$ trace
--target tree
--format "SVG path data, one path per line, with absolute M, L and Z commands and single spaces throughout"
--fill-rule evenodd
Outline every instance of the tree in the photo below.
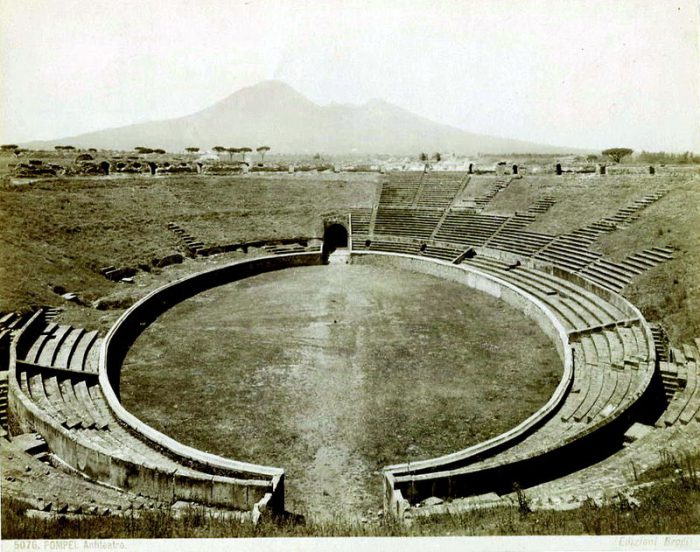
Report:
M 634 150 L 627 148 L 611 148 L 602 151 L 602 154 L 606 156 L 615 163 L 618 163 L 625 157 L 632 154 Z
M 212 148 L 213 150 L 214 151 L 219 154 L 223 152 L 228 151 L 228 149 L 222 146 L 216 146 Z
M 135 151 L 140 154 L 148 154 L 153 153 L 153 149 L 146 147 L 142 146 L 138 146 L 134 148 L 134 152 Z
M 261 156 L 261 163 L 265 162 L 264 161 L 264 157 L 265 153 L 269 151 L 271 148 L 268 146 L 261 146 L 256 149 L 256 150 Z
M 586 160 L 589 161 L 596 161 L 598 160 L 598 156 L 594 154 L 590 154 L 586 156 Z
M 229 161 L 232 161 L 232 158 L 234 154 L 240 153 L 240 149 L 239 148 L 231 147 L 232 148 L 227 148 L 226 150 L 229 154 Z
M 189 153 L 197 153 L 199 150 L 199 148 L 197 147 L 188 147 L 184 149 Z
M 249 147 L 243 147 L 238 149 L 238 152 L 243 154 L 242 159 L 243 162 L 245 159 L 245 154 L 254 151 Z
M 3 145 L 0 145 L 0 150 L 5 151 L 13 151 L 18 149 L 18 145 L 14 144 L 7 144 Z
M 421 151 L 419 158 L 420 161 L 424 162 L 428 161 L 428 156 L 426 153 L 422 152 Z
M 437 153 L 434 153 L 433 157 L 437 163 L 441 161 L 441 154 L 439 152 L 435 152 Z

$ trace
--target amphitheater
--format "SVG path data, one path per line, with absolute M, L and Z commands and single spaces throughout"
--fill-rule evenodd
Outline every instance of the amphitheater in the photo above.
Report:
M 513 174 L 476 176 L 462 172 L 392 172 L 377 177 L 377 193 L 365 205 L 333 210 L 315 221 L 317 232 L 308 236 L 279 236 L 273 241 L 225 242 L 225 230 L 202 237 L 185 216 L 162 222 L 161 228 L 179 244 L 172 263 L 187 257 L 195 269 L 158 281 L 105 327 L 80 327 L 63 318 L 58 303 L 28 312 L 8 312 L 1 318 L 3 462 L 14 476 L 3 490 L 27 500 L 36 510 L 87 515 L 164 508 L 194 503 L 229 512 L 253 523 L 287 513 L 285 466 L 270 466 L 206 452 L 171 437 L 132 413 L 122 402 L 122 373 L 135 346 L 179 306 L 220 288 L 271 274 L 292 274 L 301 269 L 348 271 L 356 267 L 421 274 L 496 299 L 534 324 L 555 350 L 561 375 L 549 399 L 511 428 L 478 443 L 427 458 L 390 459 L 377 476 L 382 485 L 376 510 L 399 521 L 512 503 L 525 491 L 533 508 L 567 509 L 618 495 L 630 496 L 654 482 L 641 476 L 663 463 L 665 452 L 697 451 L 700 446 L 700 340 L 673 343 L 658 320 L 648 320 L 626 294 L 635 280 L 684 254 L 659 235 L 648 236 L 647 246 L 616 259 L 603 255 L 598 244 L 608 236 L 643 223 L 646 213 L 667 201 L 683 202 L 683 192 L 670 188 L 661 168 L 653 175 L 637 175 L 628 200 L 604 217 L 560 234 L 536 230 L 538 222 L 557 207 L 557 194 L 535 192 L 530 203 L 509 211 L 507 201 L 495 206 L 524 180 L 537 183 L 537 177 Z M 610 175 L 556 175 L 561 187 L 616 178 Z M 117 287 L 137 270 L 104 265 L 100 273 Z M 35 476 L 46 473 L 45 491 Z M 520 389 L 514 388 L 512 400 L 517 402 Z M 430 299 L 425 297 L 424 310 L 430 311 Z M 35 478 L 31 485 L 23 484 L 23 478 Z M 288 300 L 303 303 L 303 295 Z M 79 499 L 70 491 L 81 488 Z

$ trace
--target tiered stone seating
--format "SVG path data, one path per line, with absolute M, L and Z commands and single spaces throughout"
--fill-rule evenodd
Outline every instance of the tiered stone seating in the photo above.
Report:
M 671 259 L 673 255 L 673 249 L 655 247 L 630 256 L 623 261 L 616 263 L 600 258 L 580 270 L 581 275 L 607 288 L 617 292 L 621 291 L 635 276 L 663 261 Z
M 279 255 L 293 253 L 316 252 L 320 251 L 320 246 L 315 243 L 308 243 L 306 246 L 298 243 L 294 243 L 290 244 L 267 245 L 262 248 L 266 251 L 271 254 Z
M 536 430 L 520 441 L 487 457 L 475 457 L 462 466 L 450 469 L 439 464 L 417 463 L 412 466 L 392 468 L 396 488 L 403 489 L 404 495 L 414 502 L 436 493 L 446 492 L 448 497 L 456 487 L 454 482 L 461 477 L 507 466 L 517 466 L 526 460 L 538 457 L 576 440 L 622 414 L 646 389 L 654 372 L 653 345 L 646 339 L 641 320 L 630 316 L 604 299 L 557 277 L 520 266 L 514 266 L 482 255 L 462 262 L 475 266 L 524 289 L 548 305 L 569 329 L 574 359 L 573 381 L 570 389 L 556 415 L 548 419 Z M 452 482 L 446 486 L 434 486 L 439 480 Z
M 463 173 L 432 172 L 424 175 L 420 192 L 414 204 L 418 207 L 429 207 L 445 209 L 449 207 L 465 182 L 467 176 Z
M 669 191 L 667 190 L 660 190 L 658 191 L 647 194 L 641 198 L 634 201 L 630 204 L 620 209 L 613 215 L 604 219 L 603 220 L 615 225 L 617 227 L 623 227 L 638 219 L 637 213 L 662 197 Z
M 542 214 L 548 211 L 556 202 L 553 196 L 546 195 L 537 200 L 533 205 L 528 208 L 528 213 L 533 214 Z
M 683 349 L 673 349 L 673 356 L 677 377 L 683 383 L 672 396 L 668 407 L 657 424 L 661 426 L 668 426 L 677 423 L 687 424 L 695 419 L 700 420 L 700 376 L 699 372 L 700 360 L 700 348 L 693 345 L 684 345 Z
M 4 335 L 8 335 L 15 332 L 19 329 L 26 319 L 24 315 L 14 312 L 4 313 L 0 318 L 0 331 Z
M 370 233 L 370 227 L 372 212 L 372 208 L 356 208 L 351 210 L 351 223 L 353 236 L 368 236 Z
M 440 220 L 443 213 L 441 210 L 417 209 L 391 208 L 384 208 L 380 207 L 377 212 L 374 233 L 375 236 L 395 236 L 427 240 L 430 238 L 437 225 Z
M 462 252 L 459 248 L 431 243 L 427 243 L 425 248 L 420 254 L 424 256 L 443 260 L 451 262 L 455 260 Z
M 613 324 L 626 318 L 622 311 L 591 293 L 585 291 L 566 281 L 545 273 L 522 266 L 510 271 L 508 263 L 481 255 L 463 262 L 493 273 L 524 289 L 550 306 L 554 312 L 558 314 L 568 331 L 582 330 Z
M 365 249 L 369 249 L 375 251 L 380 251 L 416 255 L 420 254 L 420 244 L 417 242 L 407 241 L 409 240 L 400 241 L 396 240 L 392 241 L 377 239 L 373 239 L 369 248 L 362 248 Z
M 662 262 L 672 260 L 674 251 L 668 247 L 653 247 L 638 253 L 631 255 L 619 263 L 633 272 L 633 269 L 644 270 L 651 268 Z
M 559 297 L 557 288 L 553 287 L 541 279 L 530 278 L 528 274 L 519 270 L 509 271 L 507 263 L 482 256 L 478 256 L 473 259 L 462 261 L 495 274 L 526 290 L 536 297 L 549 304 L 565 326 L 570 331 L 588 326 L 585 319 L 581 318 L 578 313 Z
M 522 230 L 524 229 L 535 220 L 535 216 L 528 213 L 517 213 L 508 220 L 503 227 L 504 229 L 515 230 Z
M 614 214 L 608 217 L 605 217 L 589 225 L 562 236 L 558 239 L 572 238 L 577 243 L 585 248 L 589 247 L 601 234 L 609 233 L 617 228 L 624 227 L 638 218 L 637 213 L 666 194 L 668 190 L 660 190 L 646 195 L 627 206 L 620 209 Z
M 477 214 L 470 210 L 456 210 L 454 209 L 449 211 L 444 220 L 435 234 L 435 239 L 441 241 L 457 244 L 464 247 L 471 246 L 482 246 L 508 219 L 508 217 L 492 215 Z
M 539 251 L 532 256 L 570 271 L 576 271 L 580 270 L 601 257 L 601 254 L 589 251 L 579 238 L 571 238 L 567 236 L 561 236 L 552 240 Z
M 560 415 L 552 417 L 533 433 L 524 439 L 503 451 L 483 460 L 478 460 L 462 468 L 441 471 L 434 474 L 429 471 L 419 475 L 395 474 L 395 479 L 400 488 L 407 485 L 432 485 L 431 480 L 445 478 L 455 479 L 462 474 L 483 472 L 509 464 L 514 465 L 527 459 L 535 457 L 574 441 L 608 419 L 621 414 L 638 395 L 646 384 L 649 376 L 646 372 L 654 369 L 650 366 L 646 367 L 644 375 L 639 371 L 630 370 L 621 378 L 619 373 L 604 368 L 605 364 L 590 366 L 586 363 L 582 364 L 579 359 L 575 368 L 572 389 L 579 392 L 569 393 L 560 410 Z M 546 473 L 541 476 L 546 479 Z
M 204 243 L 191 236 L 187 231 L 175 223 L 171 222 L 167 224 L 168 229 L 175 233 L 181 240 L 191 255 L 196 255 L 200 253 L 200 251 L 204 249 Z
M 423 177 L 423 172 L 401 172 L 387 175 L 386 179 L 383 184 L 379 202 L 379 207 L 388 206 L 409 206 L 413 204 L 420 187 L 421 181 Z
M 24 391 L 65 427 L 105 428 L 109 422 L 99 414 L 99 410 L 91 398 L 89 386 L 96 388 L 100 342 L 96 331 L 89 332 L 72 326 L 49 323 L 44 329 L 30 348 L 25 358 L 20 360 L 18 364 L 20 383 Z
M 509 228 L 509 223 L 506 223 L 492 238 L 487 241 L 485 245 L 492 248 L 508 251 L 525 256 L 530 256 L 551 242 L 551 236 L 512 228 Z
M 199 496 L 214 503 L 234 501 L 252 508 L 251 502 L 261 500 L 272 486 L 272 481 L 257 478 L 247 479 L 222 475 L 214 469 L 211 473 L 190 462 L 183 463 L 138 438 L 117 422 L 101 389 L 97 373 L 100 341 L 96 332 L 89 332 L 69 326 L 52 323 L 39 329 L 32 342 L 18 348 L 14 371 L 23 404 L 27 401 L 41 412 L 41 424 L 37 428 L 59 427 L 62 435 L 55 441 L 54 429 L 46 434 L 46 441 L 52 451 L 59 455 L 52 447 L 83 447 L 67 453 L 75 461 L 77 450 L 88 450 L 109 457 L 108 465 L 114 465 L 115 469 L 129 472 L 127 488 L 131 489 L 137 475 L 142 478 L 141 492 L 148 494 L 152 489 L 154 498 L 176 499 L 181 498 L 193 499 Z M 230 485 L 230 490 L 237 489 L 238 495 L 214 495 L 214 485 Z M 162 478 L 172 478 L 169 491 L 162 486 Z M 82 452 L 86 460 L 90 453 Z M 82 469 L 81 465 L 72 465 L 76 469 Z M 122 477 L 116 471 L 114 477 Z
M 507 188 L 511 181 L 510 179 L 508 180 L 496 180 L 489 191 L 485 194 L 474 199 L 474 203 L 478 209 L 482 210 L 486 208 L 497 194 Z
M 641 426 L 640 436 L 633 439 L 617 452 L 597 463 L 579 470 L 569 475 L 528 488 L 526 492 L 534 507 L 556 507 L 559 503 L 564 507 L 574 507 L 580 505 L 587 497 L 613 497 L 620 492 L 626 493 L 639 483 L 637 479 L 638 475 L 660 464 L 662 457 L 659 451 L 665 451 L 681 459 L 683 452 L 696 452 L 700 437 L 700 423 L 691 423 L 694 413 L 697 420 L 698 393 L 697 388 L 697 364 L 694 395 L 689 389 L 683 392 L 679 391 L 670 401 L 668 408 L 661 417 L 656 428 L 649 426 Z M 692 360 L 697 362 L 698 346 L 691 348 Z M 684 345 L 684 355 L 686 362 L 691 360 L 685 353 Z M 618 376 L 626 375 L 626 372 L 618 372 Z M 461 501 L 455 500 L 455 507 Z
M 52 367 L 79 372 L 97 373 L 100 343 L 97 331 L 87 331 L 69 326 L 50 323 L 44 329 L 30 349 L 24 360 L 35 365 Z

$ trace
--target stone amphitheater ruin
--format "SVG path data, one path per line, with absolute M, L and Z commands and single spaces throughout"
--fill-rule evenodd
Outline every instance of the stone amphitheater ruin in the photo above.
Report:
M 2 350 L 2 425 L 7 438 L 3 453 L 26 458 L 27 466 L 51 465 L 63 470 L 58 487 L 98 482 L 93 504 L 73 503 L 68 491 L 52 499 L 25 493 L 23 497 L 38 508 L 85 514 L 167 507 L 179 502 L 200 504 L 233 511 L 250 522 L 285 512 L 285 467 L 258 465 L 214 455 L 183 444 L 154 429 L 125 409 L 120 400 L 121 368 L 133 342 L 165 312 L 185 300 L 219 286 L 269 272 L 329 264 L 387 267 L 436 276 L 499 299 L 525 314 L 551 341 L 561 361 L 562 377 L 548 401 L 515 427 L 483 442 L 442 456 L 383 467 L 383 514 L 403 521 L 425 516 L 512 503 L 515 484 L 526 490 L 534 508 L 574 508 L 588 499 L 624 494 L 631 496 L 639 485 L 632 471 L 649 469 L 660 463 L 660 449 L 700 445 L 700 341 L 671 345 L 660 327 L 651 324 L 622 293 L 633 279 L 678 253 L 662 241 L 615 263 L 592 247 L 597 238 L 642 219 L 646 208 L 663 199 L 668 190 L 657 188 L 644 192 L 613 214 L 571 232 L 556 235 L 530 231 L 527 227 L 556 204 L 555 197 L 541 196 L 524 211 L 507 215 L 487 212 L 488 206 L 524 172 L 513 164 L 512 175 L 490 176 L 488 191 L 467 201 L 461 199 L 473 176 L 464 172 L 392 172 L 382 176 L 380 198 L 369 208 L 353 208 L 320 221 L 322 239 L 302 243 L 291 237 L 267 246 L 267 255 L 227 263 L 160 286 L 127 309 L 106 333 L 54 322 L 56 311 L 44 309 L 25 315 L 7 313 L 0 320 L 0 343 Z M 167 224 L 192 257 L 202 257 L 228 250 L 194 237 L 179 220 Z M 106 267 L 104 276 L 117 280 L 130 275 L 121 269 Z M 181 257 L 167 260 L 163 265 L 182 261 Z

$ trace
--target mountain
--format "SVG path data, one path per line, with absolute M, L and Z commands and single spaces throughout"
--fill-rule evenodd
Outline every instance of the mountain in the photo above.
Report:
M 37 149 L 69 144 L 81 148 L 132 150 L 136 145 L 178 151 L 192 145 L 207 150 L 216 145 L 235 147 L 269 145 L 275 153 L 378 154 L 414 155 L 420 151 L 465 154 L 527 152 L 562 153 L 571 149 L 538 144 L 517 140 L 470 133 L 460 129 L 431 121 L 382 100 L 371 100 L 363 105 L 347 105 L 333 104 L 322 106 L 314 103 L 286 84 L 278 81 L 266 81 L 241 89 L 206 109 L 180 118 L 128 125 L 55 140 L 28 143 L 22 146 Z

